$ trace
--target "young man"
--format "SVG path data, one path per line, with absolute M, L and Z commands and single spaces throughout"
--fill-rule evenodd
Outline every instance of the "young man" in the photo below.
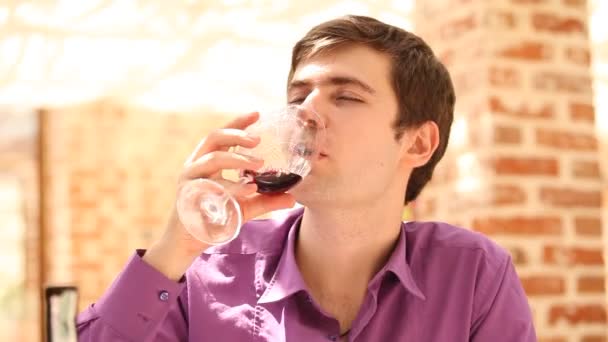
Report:
M 239 237 L 228 244 L 210 249 L 187 234 L 174 213 L 162 238 L 147 251 L 138 251 L 102 298 L 78 317 L 79 341 L 435 341 L 536 341 L 528 303 L 508 254 L 481 235 L 442 223 L 400 222 L 403 203 L 415 199 L 429 179 L 447 146 L 455 99 L 453 87 L 448 72 L 422 40 L 411 33 L 367 17 L 347 16 L 316 26 L 294 46 L 288 85 L 288 101 L 314 107 L 325 119 L 327 141 L 309 176 L 289 194 L 270 196 L 255 194 L 255 185 L 241 187 L 220 178 L 221 169 L 258 169 L 262 162 L 228 152 L 230 145 L 254 146 L 260 141 L 242 130 L 257 120 L 257 114 L 245 115 L 207 137 L 199 145 L 182 173 L 179 187 L 190 178 L 210 178 L 224 183 L 240 201 L 246 220 L 276 209 L 292 207 L 295 199 L 305 207 L 294 211 L 284 220 L 251 221 L 245 224 Z

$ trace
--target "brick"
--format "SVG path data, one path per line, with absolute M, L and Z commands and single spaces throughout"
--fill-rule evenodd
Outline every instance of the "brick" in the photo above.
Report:
M 551 307 L 549 314 L 549 324 L 553 326 L 559 322 L 564 321 L 570 325 L 574 325 L 583 323 L 592 324 L 590 323 L 602 324 L 606 324 L 606 307 L 602 304 L 574 304 L 572 305 L 555 305 Z
M 537 128 L 535 133 L 537 145 L 544 146 L 564 150 L 595 151 L 598 149 L 598 144 L 596 136 L 593 134 L 578 133 L 561 130 L 555 130 L 543 128 Z
M 562 337 L 545 337 L 541 336 L 539 337 L 538 338 L 538 342 L 568 342 L 566 338 Z
M 512 29 L 517 27 L 517 16 L 511 11 L 496 9 L 489 9 L 486 14 L 485 19 L 485 24 L 487 28 L 507 30 L 505 29 Z
M 493 96 L 488 99 L 488 105 L 493 114 L 496 114 L 511 117 L 519 118 L 542 119 L 549 119 L 554 117 L 554 109 L 553 104 L 549 103 L 543 105 L 539 108 L 534 110 L 526 103 L 515 104 L 512 102 L 503 101 L 500 97 Z
M 578 190 L 565 188 L 545 187 L 540 188 L 540 198 L 541 202 L 556 207 L 576 207 L 599 208 L 601 207 L 601 192 L 598 190 Z
M 511 126 L 501 125 L 496 125 L 494 128 L 494 132 L 493 139 L 494 143 L 501 144 L 521 144 L 522 140 L 522 133 L 520 128 Z
M 97 208 L 99 203 L 95 200 L 90 199 L 83 200 L 85 199 L 81 200 L 75 201 L 70 201 L 72 206 L 73 206 L 81 210 L 93 210 Z
M 532 16 L 532 25 L 534 29 L 540 32 L 548 32 L 556 34 L 578 34 L 587 35 L 587 27 L 585 22 L 579 18 L 559 16 L 559 15 L 551 13 L 534 13 Z
M 577 178 L 590 179 L 600 179 L 600 167 L 598 162 L 592 161 L 593 162 L 587 161 L 574 161 L 572 167 L 572 175 Z
M 576 217 L 574 222 L 575 226 L 576 234 L 579 235 L 586 236 L 599 237 L 598 238 L 602 236 L 602 223 L 600 217 Z
M 559 174 L 559 163 L 557 159 L 553 158 L 527 157 L 495 157 L 492 161 L 492 168 L 497 175 L 526 175 L 530 176 L 533 175 L 556 176 Z
M 532 236 L 544 236 L 549 235 L 558 236 L 562 234 L 563 230 L 562 220 L 558 217 L 550 217 L 546 216 L 536 217 L 524 217 L 519 216 L 515 217 L 497 217 L 477 218 L 473 220 L 472 229 L 488 235 L 502 234 Z
M 608 339 L 606 335 L 586 335 L 582 337 L 581 342 L 606 342 Z
M 534 4 L 543 4 L 547 2 L 549 0 L 512 0 L 510 1 L 514 4 L 523 4 L 527 5 Z
M 570 266 L 582 265 L 593 266 L 599 266 L 603 265 L 603 250 L 599 248 L 569 247 L 561 247 L 550 245 L 543 248 L 543 261 L 547 264 L 553 265 Z
M 452 76 L 453 83 L 458 97 L 465 94 L 470 93 L 476 90 L 485 86 L 486 81 L 482 73 L 472 73 L 468 71 L 467 72 L 455 73 Z
M 565 281 L 562 276 L 554 275 L 537 275 L 533 276 L 520 277 L 521 282 L 525 291 L 528 296 L 538 296 L 557 295 L 564 294 L 565 290 Z
M 440 36 L 442 40 L 451 40 L 459 37 L 473 30 L 477 27 L 476 18 L 475 14 L 469 14 L 469 15 L 449 21 L 444 24 L 440 27 Z
M 606 291 L 605 284 L 605 280 L 604 276 L 585 276 L 577 279 L 577 291 L 580 293 L 595 293 L 602 294 Z
M 489 70 L 489 81 L 491 85 L 498 87 L 516 88 L 521 87 L 522 82 L 520 74 L 518 70 L 514 68 L 506 67 L 491 66 Z
M 511 256 L 513 263 L 517 266 L 521 266 L 525 265 L 529 262 L 527 253 L 526 252 L 522 247 L 518 246 L 508 246 L 507 248 Z
M 531 61 L 546 61 L 551 59 L 553 55 L 553 51 L 552 47 L 542 43 L 538 42 L 530 41 L 525 42 L 521 42 L 513 46 L 508 47 L 498 52 L 499 56 L 522 60 Z
M 562 3 L 567 6 L 573 7 L 577 7 L 585 10 L 586 12 L 587 8 L 587 5 L 589 1 L 590 0 L 562 0 Z
M 591 56 L 589 48 L 583 47 L 567 47 L 565 51 L 565 56 L 566 60 L 574 64 L 579 65 L 585 67 L 589 67 L 591 64 Z
M 576 75 L 554 71 L 542 71 L 533 76 L 532 81 L 534 89 L 551 92 L 559 92 L 581 94 L 589 94 L 591 91 L 591 80 L 589 76 L 584 74 L 580 75 Z
M 574 121 L 582 121 L 591 123 L 595 123 L 595 113 L 594 106 L 590 104 L 580 103 L 570 103 L 569 108 L 570 114 L 570 118 Z
M 499 206 L 520 204 L 524 204 L 527 199 L 526 192 L 520 187 L 516 185 L 508 185 L 498 184 L 493 186 L 490 192 L 491 198 L 490 204 L 495 206 Z
M 93 229 L 89 230 L 88 227 L 84 227 L 80 225 L 72 225 L 74 230 L 71 237 L 74 242 L 80 240 L 84 241 L 99 240 L 103 235 L 103 230 L 99 229 Z

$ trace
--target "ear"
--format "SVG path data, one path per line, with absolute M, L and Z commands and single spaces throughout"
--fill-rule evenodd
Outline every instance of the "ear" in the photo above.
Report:
M 402 140 L 402 162 L 410 168 L 415 168 L 425 165 L 432 156 L 438 146 L 440 140 L 438 127 L 436 123 L 432 121 L 428 121 L 419 126 L 406 130 L 403 135 Z

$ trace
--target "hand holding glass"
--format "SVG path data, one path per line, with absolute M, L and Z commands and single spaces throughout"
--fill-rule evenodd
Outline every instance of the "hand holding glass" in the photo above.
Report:
M 264 160 L 264 166 L 258 170 L 240 170 L 241 184 L 256 182 L 259 193 L 271 195 L 288 191 L 308 175 L 311 170 L 311 162 L 317 158 L 325 136 L 325 127 L 319 115 L 310 108 L 300 105 L 289 105 L 277 111 L 262 112 L 258 121 L 246 129 L 246 131 L 261 138 L 260 143 L 253 148 L 235 147 L 233 152 L 258 158 Z M 193 237 L 207 244 L 216 245 L 226 243 L 238 236 L 242 222 L 242 213 L 238 201 L 221 185 L 214 181 L 202 178 L 189 181 L 179 192 L 176 205 L 179 218 L 186 229 Z

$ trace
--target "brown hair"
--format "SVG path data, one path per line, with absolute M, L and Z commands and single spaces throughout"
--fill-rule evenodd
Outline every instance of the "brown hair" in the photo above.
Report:
M 431 178 L 435 166 L 443 156 L 447 147 L 453 118 L 455 95 L 450 75 L 444 65 L 437 59 L 429 46 L 420 38 L 412 33 L 369 17 L 349 15 L 326 22 L 312 28 L 293 48 L 291 66 L 288 78 L 290 82 L 298 65 L 304 60 L 320 52 L 326 52 L 333 48 L 348 44 L 363 44 L 390 56 L 392 60 L 391 77 L 394 91 L 397 96 L 399 110 L 394 126 L 396 139 L 400 139 L 406 129 L 416 127 L 428 121 L 433 121 L 438 125 L 440 138 L 438 147 L 428 162 L 424 165 L 414 169 L 408 182 L 405 198 L 405 204 L 415 199 Z

